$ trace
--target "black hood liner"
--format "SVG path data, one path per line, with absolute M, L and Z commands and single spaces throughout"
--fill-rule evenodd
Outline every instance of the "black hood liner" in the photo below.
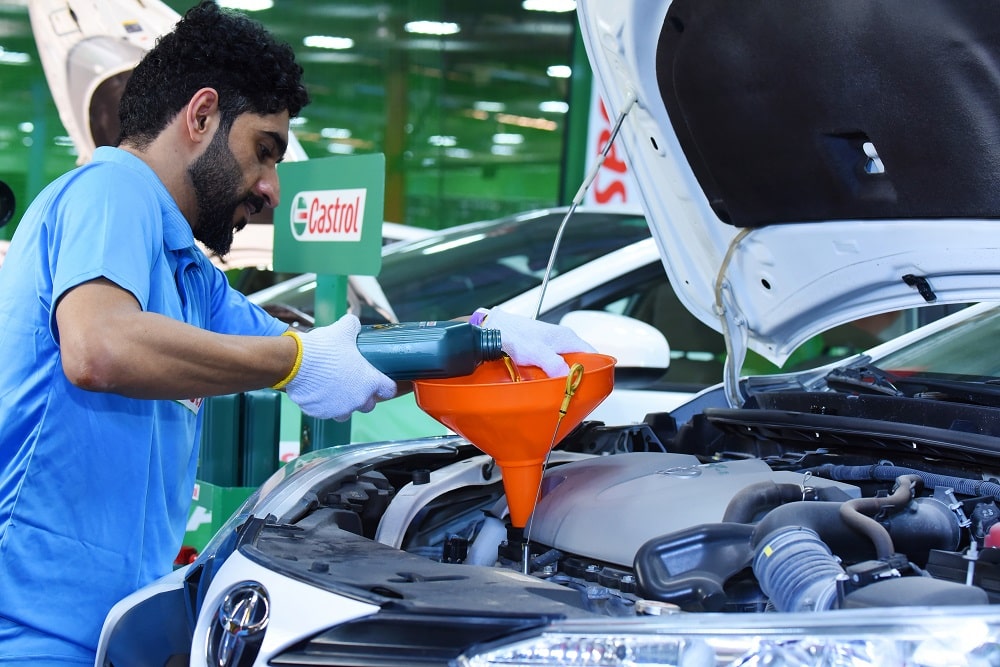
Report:
M 885 218 L 1000 218 L 1000 4 L 978 0 L 830 0 L 822 3 L 799 0 L 678 0 L 670 6 L 657 49 L 657 75 L 662 98 L 687 158 L 714 209 L 724 221 L 743 228 L 785 222 Z M 864 143 L 872 143 L 885 173 L 868 173 Z

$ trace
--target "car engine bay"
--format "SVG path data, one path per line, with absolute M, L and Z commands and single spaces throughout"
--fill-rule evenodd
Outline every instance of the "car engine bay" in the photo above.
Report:
M 319 482 L 290 513 L 265 523 L 251 548 L 271 566 L 320 586 L 365 588 L 365 594 L 412 602 L 413 591 L 399 588 L 401 549 L 410 563 L 422 562 L 412 580 L 422 582 L 468 574 L 470 567 L 512 575 L 488 584 L 495 602 L 546 581 L 576 595 L 553 594 L 551 612 L 566 615 L 565 605 L 605 617 L 688 612 L 792 612 L 850 608 L 990 604 L 1000 597 L 1000 484 L 993 473 L 997 466 L 996 409 L 965 405 L 966 419 L 936 425 L 934 402 L 880 395 L 790 391 L 766 393 L 744 408 L 709 408 L 678 428 L 669 414 L 649 415 L 644 423 L 618 427 L 584 421 L 552 451 L 533 516 L 524 529 L 510 527 L 500 472 L 491 459 L 457 436 L 443 437 L 438 448 L 408 454 L 405 449 Z M 336 544 L 347 532 L 388 548 L 377 552 L 388 561 L 381 575 L 357 561 L 346 576 L 331 576 L 337 566 L 316 561 L 346 559 L 322 549 L 303 559 L 303 543 Z

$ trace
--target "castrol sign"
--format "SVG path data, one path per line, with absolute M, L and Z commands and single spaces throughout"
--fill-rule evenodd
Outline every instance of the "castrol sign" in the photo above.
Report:
M 360 242 L 363 227 L 367 189 L 353 189 L 310 191 L 300 192 L 294 195 L 290 213 L 292 234 L 295 240 L 305 242 Z
M 282 162 L 278 167 L 281 196 L 273 215 L 274 241 L 273 267 L 274 271 L 299 273 L 310 272 L 327 276 L 376 275 L 380 272 L 385 192 L 385 160 L 382 154 L 334 156 L 306 160 Z

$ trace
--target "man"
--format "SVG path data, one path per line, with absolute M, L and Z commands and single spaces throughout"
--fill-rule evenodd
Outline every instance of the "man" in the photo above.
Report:
M 195 238 L 222 256 L 250 215 L 280 200 L 276 168 L 287 146 L 289 122 L 309 101 L 292 51 L 246 17 L 204 2 L 192 8 L 136 67 L 121 97 L 119 146 L 98 148 L 91 162 L 59 178 L 37 197 L 20 223 L 0 273 L 0 347 L 7 358 L 0 366 L 0 665 L 91 664 L 104 616 L 116 601 L 168 572 L 182 540 L 196 470 L 201 398 L 269 387 L 282 388 L 308 415 L 342 420 L 396 394 L 396 384 L 365 361 L 357 350 L 358 319 L 353 317 L 297 335 L 236 292 L 196 247 Z M 500 327 L 514 359 L 560 365 L 559 353 L 588 347 L 567 330 L 518 317 Z

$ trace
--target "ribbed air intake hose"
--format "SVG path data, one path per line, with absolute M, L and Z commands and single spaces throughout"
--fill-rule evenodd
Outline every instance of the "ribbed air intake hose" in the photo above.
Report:
M 761 588 L 775 608 L 784 612 L 828 610 L 834 607 L 838 600 L 837 590 L 838 580 L 846 576 L 837 559 L 815 531 L 808 528 L 790 526 L 775 531 L 757 545 L 752 566 Z

